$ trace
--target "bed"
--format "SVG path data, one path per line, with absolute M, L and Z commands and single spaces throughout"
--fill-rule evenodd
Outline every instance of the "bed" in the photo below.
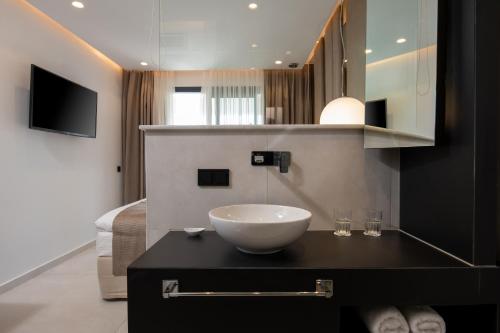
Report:
M 133 226 L 145 225 L 145 199 L 139 201 L 120 207 L 108 212 L 95 221 L 97 232 L 96 244 L 98 277 L 102 298 L 107 300 L 116 299 L 123 299 L 127 298 L 127 278 L 125 273 L 116 274 L 117 270 L 117 261 L 121 261 L 122 266 L 130 260 L 130 258 L 124 258 L 123 250 L 113 256 L 113 248 L 117 249 L 117 244 L 113 244 L 113 239 L 117 242 L 115 222 L 120 221 L 123 223 L 123 219 L 126 218 L 125 213 L 132 210 L 143 213 L 140 218 L 144 221 L 130 220 L 125 221 Z M 139 233 L 128 239 L 125 243 L 145 242 L 145 234 Z M 113 230 L 115 230 L 115 237 L 113 237 Z

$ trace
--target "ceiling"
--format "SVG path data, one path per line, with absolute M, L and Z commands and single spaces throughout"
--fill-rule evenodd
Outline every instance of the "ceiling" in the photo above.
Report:
M 373 51 L 367 55 L 367 64 L 413 51 L 420 47 L 428 46 L 437 43 L 437 0 L 367 0 L 367 43 L 366 48 Z M 399 44 L 395 41 L 400 38 L 405 38 L 407 42 Z M 419 32 L 419 20 L 421 23 Z
M 27 0 L 126 69 L 150 69 L 175 70 L 273 68 L 287 67 L 290 62 L 298 62 L 301 66 L 305 62 L 330 14 L 335 6 L 337 0 L 153 0 L 81 0 L 86 7 L 81 10 L 71 6 L 71 0 Z M 257 10 L 251 10 L 247 7 L 251 1 L 258 4 Z M 284 65 L 276 65 L 275 60 L 282 60 Z M 145 67 L 140 65 L 141 60 L 149 64 Z M 251 44 L 258 44 L 254 49 Z

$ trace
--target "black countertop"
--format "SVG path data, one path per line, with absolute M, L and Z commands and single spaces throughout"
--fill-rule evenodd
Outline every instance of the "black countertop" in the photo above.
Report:
M 316 279 L 331 280 L 334 286 L 334 298 L 321 302 L 307 299 L 294 302 L 311 302 L 305 307 L 313 309 L 310 316 L 331 311 L 328 307 L 324 308 L 320 304 L 330 304 L 334 306 L 347 306 L 391 304 L 402 305 L 453 305 L 498 304 L 500 289 L 498 282 L 499 270 L 495 267 L 473 267 L 405 234 L 398 231 L 384 231 L 380 238 L 367 237 L 357 230 L 351 237 L 335 237 L 331 231 L 309 231 L 282 252 L 269 255 L 254 255 L 242 253 L 214 232 L 204 232 L 200 238 L 190 238 L 183 232 L 170 232 L 128 267 L 128 283 L 129 313 L 140 313 L 143 308 L 151 309 L 150 304 L 156 304 L 158 318 L 173 311 L 179 316 L 191 313 L 194 306 L 216 307 L 220 299 L 180 299 L 170 302 L 162 298 L 163 280 L 178 280 L 180 292 L 218 291 L 223 292 L 267 291 L 313 291 Z M 261 307 L 272 314 L 277 305 L 267 299 L 256 305 L 248 300 L 243 304 L 250 304 L 248 312 Z M 242 303 L 237 300 L 224 300 L 224 311 L 233 307 L 241 310 Z M 149 322 L 152 314 L 147 314 L 147 319 L 140 323 Z M 164 322 L 158 319 L 158 326 Z
M 376 238 L 365 236 L 359 231 L 354 231 L 351 237 L 335 237 L 331 231 L 308 231 L 300 239 L 281 252 L 269 255 L 253 255 L 240 252 L 231 244 L 225 241 L 214 232 L 204 232 L 200 237 L 190 238 L 183 232 L 170 232 L 153 246 L 147 252 L 131 265 L 128 269 L 287 269 L 391 269 L 432 268 L 467 268 L 467 265 L 437 250 L 398 231 L 384 231 L 381 237 Z

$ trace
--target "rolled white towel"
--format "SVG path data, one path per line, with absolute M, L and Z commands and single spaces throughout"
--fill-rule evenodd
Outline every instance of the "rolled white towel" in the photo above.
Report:
M 445 322 L 443 319 L 435 310 L 428 306 L 407 306 L 403 307 L 400 307 L 400 310 L 406 319 L 410 327 L 411 333 L 446 333 L 446 327 Z
M 409 326 L 401 312 L 395 306 L 375 306 L 371 307 L 364 307 L 360 308 L 360 314 L 365 324 L 371 333 L 409 333 Z

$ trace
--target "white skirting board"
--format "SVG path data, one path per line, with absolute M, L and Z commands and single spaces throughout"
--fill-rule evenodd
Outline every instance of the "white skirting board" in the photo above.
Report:
M 10 280 L 0 285 L 0 294 L 1 294 L 31 279 L 55 266 L 88 249 L 95 246 L 95 239 L 94 239 L 74 249 L 69 251 L 64 254 L 38 266 L 21 275 Z

